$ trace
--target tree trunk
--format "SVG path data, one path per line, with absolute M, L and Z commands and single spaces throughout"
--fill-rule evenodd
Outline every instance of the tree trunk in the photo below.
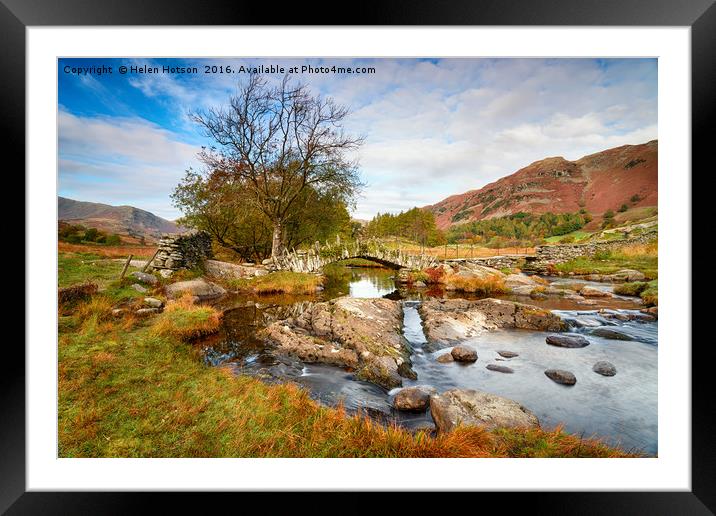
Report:
M 280 221 L 276 221 L 273 225 L 273 230 L 272 247 L 271 256 L 275 258 L 281 256 L 285 250 L 284 239 L 284 235 L 282 223 Z

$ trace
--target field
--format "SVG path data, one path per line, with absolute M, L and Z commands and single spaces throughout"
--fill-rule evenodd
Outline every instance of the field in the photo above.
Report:
M 655 242 L 650 244 L 629 246 L 617 251 L 598 253 L 591 257 L 580 257 L 564 263 L 556 264 L 555 269 L 562 273 L 589 274 L 611 274 L 623 269 L 633 269 L 644 273 L 648 280 L 652 280 L 658 278 L 658 244 Z
M 97 244 L 76 244 L 60 241 L 58 243 L 58 251 L 61 253 L 87 253 L 106 258 L 125 258 L 130 254 L 138 258 L 144 257 L 149 259 L 154 253 L 157 247 L 147 246 L 122 245 L 116 246 Z
M 140 303 L 137 293 L 113 280 L 122 263 L 108 262 L 99 274 L 89 262 L 98 256 L 60 253 L 59 284 L 63 285 L 101 279 L 105 289 L 77 306 L 71 314 L 59 316 L 58 369 L 58 432 L 60 457 L 616 457 L 633 455 L 592 440 L 554 430 L 501 429 L 489 432 L 479 428 L 462 428 L 434 438 L 421 431 L 414 434 L 393 426 L 382 426 L 364 417 L 348 416 L 343 409 L 320 406 L 306 392 L 293 384 L 269 385 L 251 377 L 236 377 L 226 369 L 204 366 L 197 349 L 187 339 L 216 330 L 219 314 L 206 306 L 195 306 L 187 299 L 169 303 L 163 314 L 145 319 L 129 315 L 115 319 L 110 310 L 121 303 L 125 306 Z

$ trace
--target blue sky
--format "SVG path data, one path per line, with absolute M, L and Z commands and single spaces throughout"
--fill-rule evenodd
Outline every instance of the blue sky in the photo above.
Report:
M 643 143 L 657 137 L 657 59 L 229 59 L 59 59 L 58 67 L 59 194 L 73 199 L 144 208 L 170 220 L 182 215 L 171 203 L 170 194 L 188 167 L 201 168 L 195 154 L 208 143 L 188 117 L 190 112 L 225 104 L 245 74 L 203 74 L 203 65 L 258 66 L 374 66 L 375 74 L 296 73 L 293 77 L 323 96 L 330 96 L 351 109 L 344 125 L 347 132 L 365 135 L 366 141 L 355 157 L 359 160 L 362 177 L 366 185 L 353 216 L 370 219 L 376 212 L 396 211 L 432 204 L 448 196 L 482 186 L 542 158 L 559 155 L 571 160 L 618 145 Z M 198 66 L 199 74 L 119 74 L 119 66 Z M 66 67 L 112 67 L 113 74 L 64 73 Z M 279 80 L 283 74 L 266 75 L 269 80 Z

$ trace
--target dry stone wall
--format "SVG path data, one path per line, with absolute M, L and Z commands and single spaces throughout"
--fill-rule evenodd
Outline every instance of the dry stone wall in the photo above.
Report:
M 159 271 L 175 271 L 184 268 L 190 269 L 201 264 L 207 259 L 213 257 L 211 241 L 211 237 L 206 232 L 195 232 L 186 234 L 163 234 L 158 244 L 159 248 L 156 255 L 151 263 L 152 270 Z
M 624 239 L 608 241 L 600 241 L 581 244 L 573 244 L 547 245 L 537 247 L 535 255 L 526 257 L 526 263 L 525 268 L 529 270 L 541 271 L 547 268 L 549 264 L 563 263 L 582 256 L 592 256 L 599 252 L 617 250 L 626 246 L 649 243 L 655 239 L 656 235 L 653 233 L 648 233 L 636 237 Z

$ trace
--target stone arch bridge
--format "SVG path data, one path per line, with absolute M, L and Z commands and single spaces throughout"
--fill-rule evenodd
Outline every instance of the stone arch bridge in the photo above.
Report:
M 282 270 L 296 272 L 314 272 L 331 263 L 352 258 L 360 258 L 376 262 L 392 268 L 407 268 L 413 270 L 417 270 L 435 266 L 439 264 L 439 260 L 433 256 L 409 254 L 399 249 L 390 249 L 382 242 L 374 240 L 344 243 L 337 241 L 333 244 L 321 244 L 317 242 L 307 250 L 287 252 L 284 255 L 272 258 L 267 265 L 276 270 Z

